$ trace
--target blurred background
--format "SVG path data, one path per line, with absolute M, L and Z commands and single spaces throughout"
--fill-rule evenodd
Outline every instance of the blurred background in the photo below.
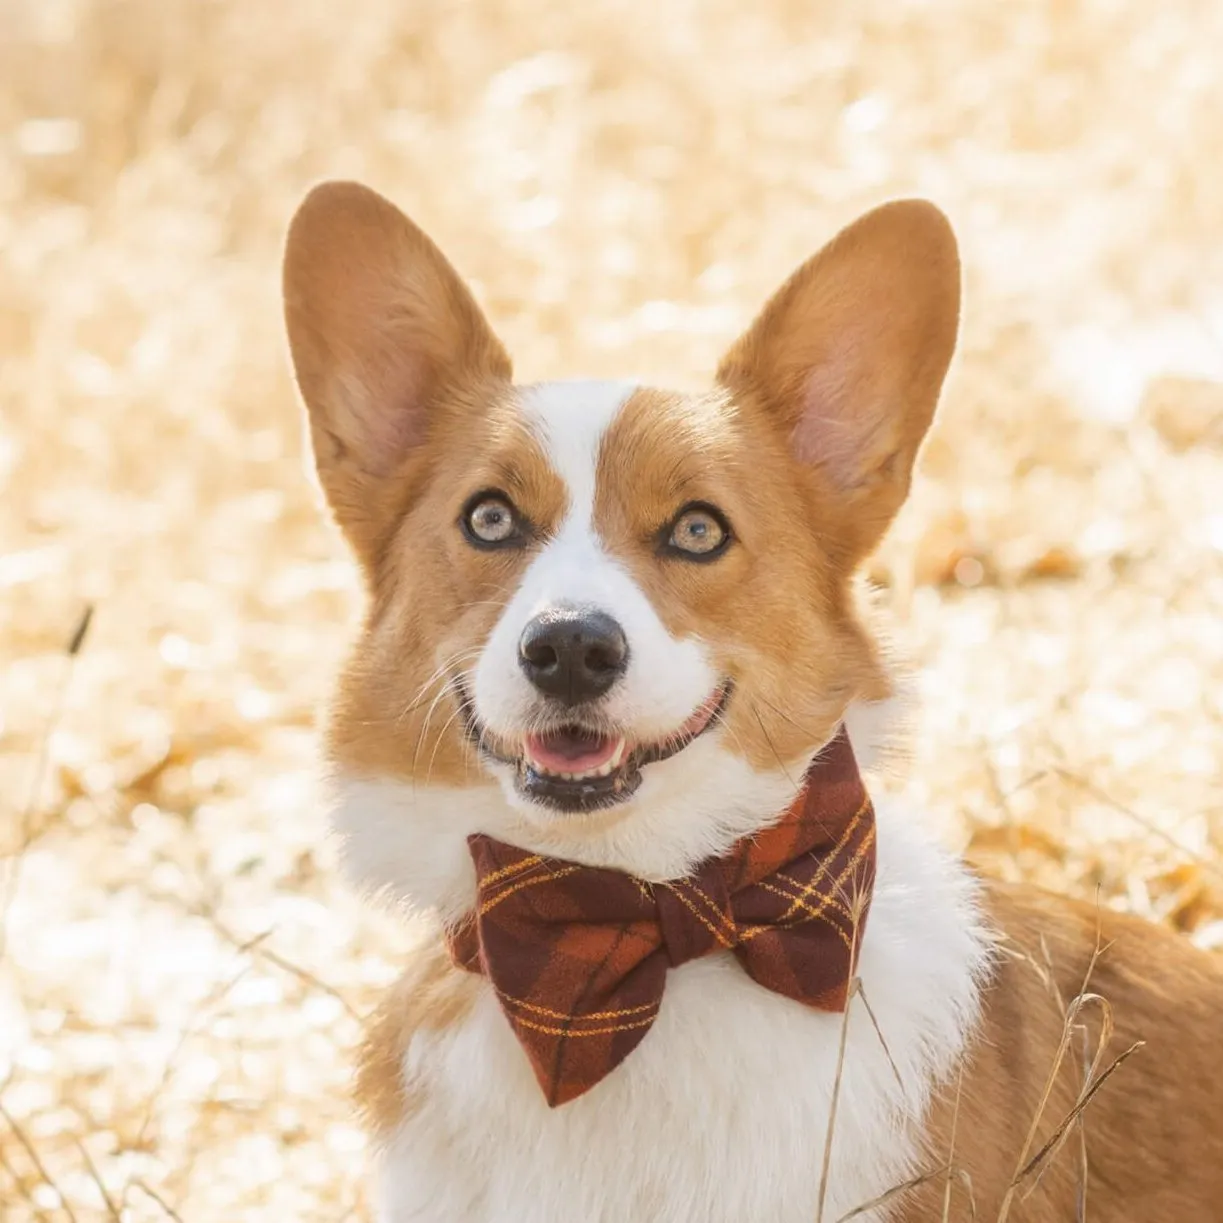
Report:
M 888 783 L 927 807 L 949 840 L 988 866 L 1169 922 L 1206 946 L 1223 947 L 1223 14 L 1218 0 L 1031 0 L 986 6 L 969 0 L 548 2 L 528 0 L 0 0 L 0 1217 L 8 1221 L 364 1219 L 362 1140 L 346 1096 L 352 1042 L 409 936 L 338 885 L 315 798 L 313 721 L 357 612 L 353 573 L 308 484 L 277 299 L 282 232 L 305 188 L 323 176 L 360 177 L 401 203 L 470 278 L 524 376 L 633 373 L 686 385 L 700 380 L 771 289 L 841 224 L 885 197 L 919 192 L 949 211 L 962 240 L 968 281 L 963 341 L 918 490 L 873 569 L 924 697 L 909 761 Z M 75 658 L 68 649 L 88 605 L 97 611 Z

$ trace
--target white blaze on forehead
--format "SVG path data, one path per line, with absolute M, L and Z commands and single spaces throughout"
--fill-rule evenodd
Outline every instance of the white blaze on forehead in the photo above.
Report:
M 563 519 L 523 575 L 484 648 L 474 674 L 473 691 L 478 717 L 496 733 L 513 740 L 535 720 L 541 706 L 540 695 L 524 676 L 518 661 L 519 641 L 528 621 L 542 612 L 563 605 L 595 608 L 613 617 L 623 629 L 629 648 L 629 668 L 602 704 L 608 716 L 622 724 L 627 735 L 641 742 L 652 742 L 675 733 L 715 690 L 720 678 L 696 638 L 676 639 L 670 634 L 632 573 L 607 548 L 594 517 L 600 450 L 607 431 L 636 387 L 632 383 L 592 381 L 542 384 L 523 389 L 520 404 L 524 419 L 535 431 L 551 466 L 567 487 L 568 502 Z
M 565 527 L 580 523 L 587 529 L 591 529 L 599 453 L 603 436 L 637 386 L 632 381 L 582 381 L 542 383 L 522 390 L 521 409 L 543 445 L 551 465 L 568 489 L 570 501 Z

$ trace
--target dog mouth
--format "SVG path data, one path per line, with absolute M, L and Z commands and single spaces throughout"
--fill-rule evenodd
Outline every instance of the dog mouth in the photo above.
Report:
M 520 794 L 534 802 L 564 813 L 586 813 L 612 807 L 630 798 L 641 785 L 643 768 L 675 756 L 718 723 L 731 695 L 731 682 L 723 681 L 678 729 L 654 742 L 636 742 L 594 717 L 561 721 L 525 734 L 516 745 L 493 736 L 477 717 L 471 695 L 460 679 L 453 683 L 468 737 L 487 760 L 513 767 L 515 784 Z

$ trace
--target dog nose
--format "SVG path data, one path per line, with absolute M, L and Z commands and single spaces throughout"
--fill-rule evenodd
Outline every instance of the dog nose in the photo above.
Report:
M 622 629 L 615 619 L 603 612 L 587 609 L 556 609 L 536 615 L 526 626 L 519 643 L 519 662 L 526 676 L 539 691 L 569 706 L 592 700 L 605 694 L 625 671 L 628 657 L 628 644 Z

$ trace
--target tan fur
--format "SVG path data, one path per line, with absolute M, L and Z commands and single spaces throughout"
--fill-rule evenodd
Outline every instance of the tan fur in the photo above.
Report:
M 457 720 L 457 708 L 446 684 L 459 669 L 470 668 L 535 549 L 482 552 L 468 546 L 455 525 L 466 500 L 487 487 L 503 488 L 543 534 L 554 528 L 568 504 L 562 483 L 548 466 L 535 439 L 521 427 L 514 405 L 514 392 L 502 390 L 498 397 L 469 411 L 461 431 L 440 428 L 409 461 L 403 484 L 410 492 L 396 519 L 371 589 L 366 625 L 344 670 L 329 726 L 329 751 L 357 772 L 461 786 L 477 767 Z
M 888 685 L 874 645 L 859 622 L 851 587 L 852 571 L 830 542 L 841 524 L 825 488 L 802 477 L 788 457 L 785 435 L 757 405 L 738 406 L 726 393 L 700 397 L 642 389 L 629 397 L 601 448 L 594 520 L 610 551 L 624 561 L 671 633 L 679 637 L 699 634 L 736 687 L 725 721 L 735 745 L 756 768 L 770 769 L 799 756 L 807 745 L 827 738 L 852 697 L 878 701 L 888 694 Z M 693 564 L 659 555 L 659 534 L 688 502 L 705 501 L 723 510 L 739 543 L 715 564 Z
M 987 883 L 987 912 L 1001 939 L 997 975 L 985 992 L 983 1021 L 961 1075 L 942 1092 L 929 1122 L 929 1167 L 945 1164 L 950 1151 L 955 1170 L 949 1219 L 961 1223 L 974 1218 L 994 1223 L 1020 1160 L 1062 1037 L 1067 1010 L 1082 992 L 1103 998 L 1115 1027 L 1099 1071 L 1139 1040 L 1145 1043 L 1099 1090 L 1083 1112 L 1082 1137 L 1077 1128 L 1041 1176 L 1024 1179 L 1010 1206 L 1009 1223 L 1061 1223 L 1076 1220 L 1084 1142 L 1087 1162 L 1087 1218 L 1107 1223 L 1156 1223 L 1223 1218 L 1223 1097 L 1217 1071 L 1223 1048 L 1223 963 L 1171 932 L 1147 922 L 1020 884 Z M 1033 1157 L 1070 1113 L 1084 1082 L 1085 1063 L 1095 1055 L 1105 1008 L 1094 1002 L 1083 1007 L 1027 1157 Z M 900 1200 L 899 1223 L 926 1223 L 943 1218 L 945 1177 Z M 1088 976 L 1095 948 L 1101 953 Z
M 461 1022 L 475 1002 L 480 990 L 476 976 L 456 969 L 440 936 L 426 940 L 408 956 L 406 969 L 367 1024 L 367 1030 L 358 1057 L 355 1093 L 358 1106 L 373 1135 L 385 1142 L 417 1106 L 411 1085 L 405 1081 L 403 1072 L 404 1056 L 415 1033 L 426 1031 L 440 1032 Z

